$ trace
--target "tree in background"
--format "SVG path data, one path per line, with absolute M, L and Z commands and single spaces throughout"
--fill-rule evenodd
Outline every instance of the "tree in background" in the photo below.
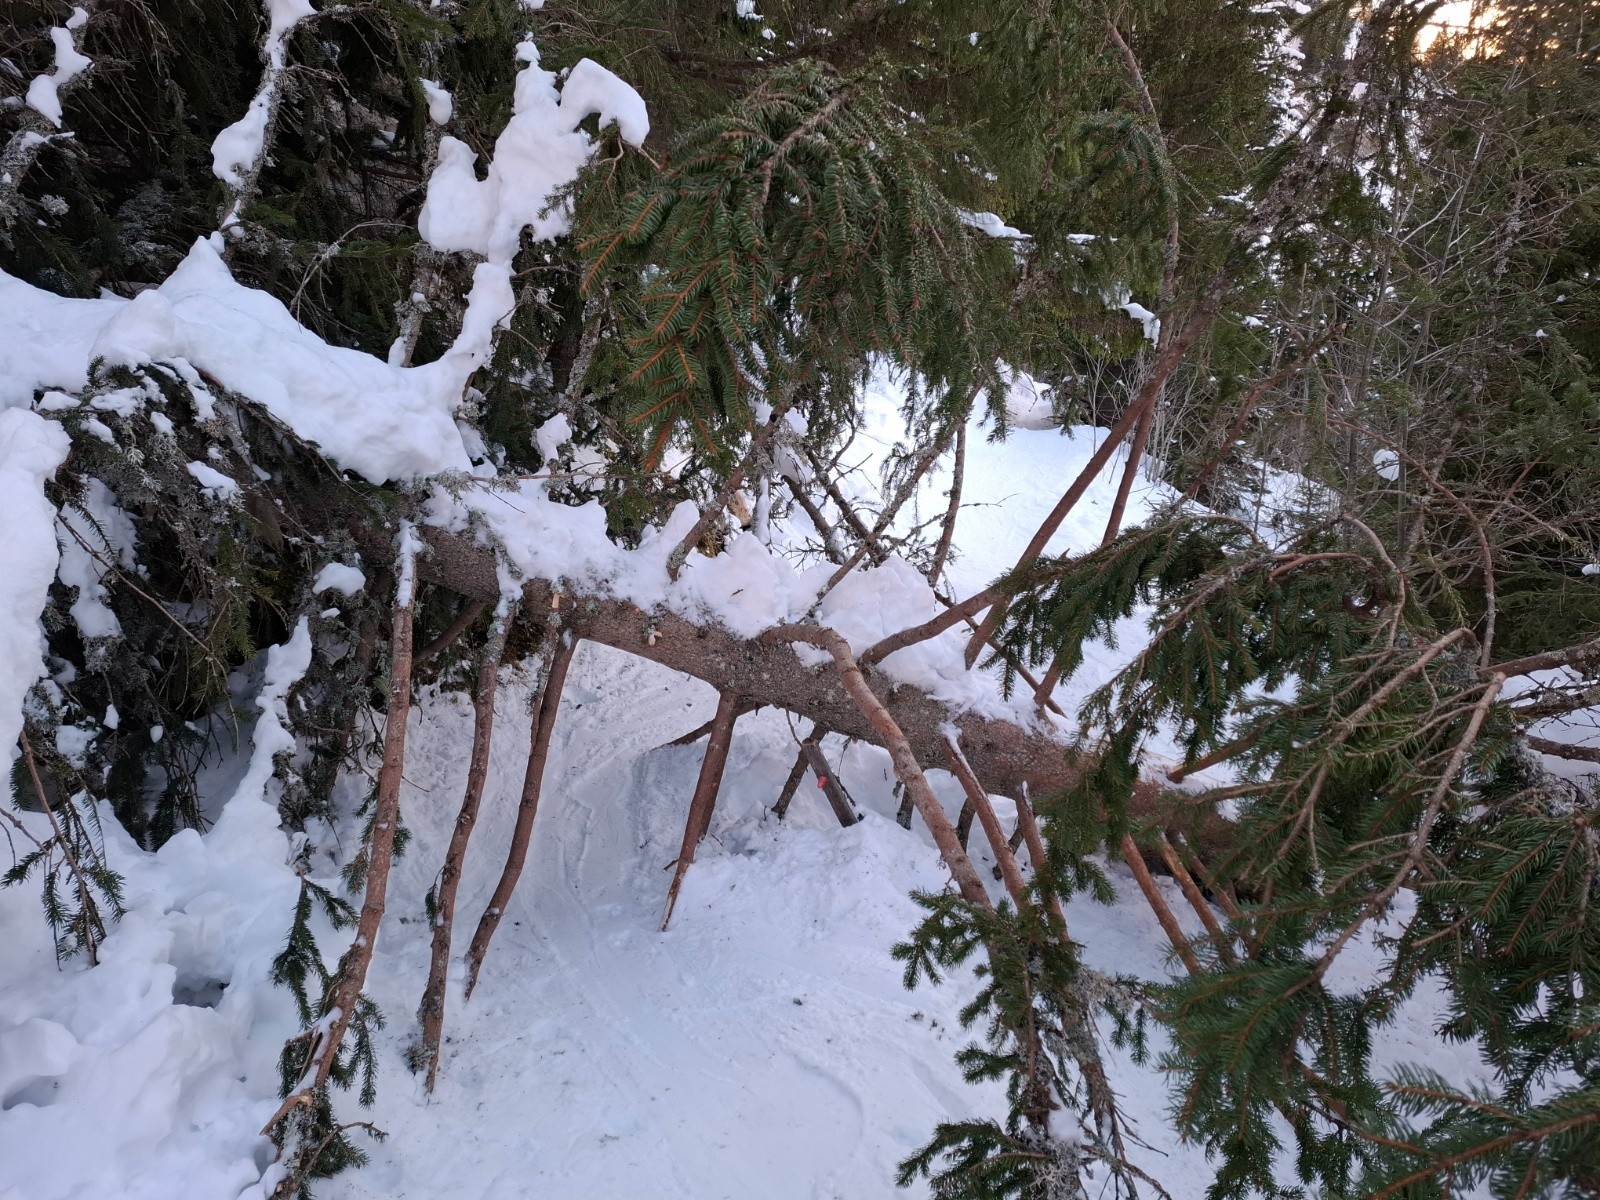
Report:
M 63 5 L 23 0 L 2 18 L 0 265 L 59 295 L 135 294 L 166 279 L 197 238 L 228 223 L 227 267 L 328 342 L 409 364 L 440 360 L 460 331 L 477 257 L 433 249 L 416 232 L 444 133 L 486 159 L 510 112 L 525 35 L 552 68 L 591 58 L 624 74 L 650 102 L 651 136 L 635 148 L 608 124 L 573 189 L 574 235 L 518 243 L 511 312 L 460 411 L 503 481 L 541 472 L 573 504 L 601 498 L 612 538 L 633 545 L 687 498 L 701 510 L 671 566 L 792 508 L 810 521 L 836 576 L 899 553 L 941 589 L 960 492 L 937 529 L 905 532 L 900 509 L 985 403 L 1004 432 L 1004 385 L 1020 370 L 1052 386 L 1061 417 L 1109 426 L 1095 473 L 1125 444 L 1121 497 L 1100 551 L 1064 561 L 1040 553 L 1094 472 L 1073 483 L 1017 568 L 979 598 L 949 596 L 940 630 L 971 619 L 969 660 L 993 664 L 1045 703 L 1114 619 L 1154 604 L 1150 641 L 1086 709 L 1076 784 L 1038 802 L 1044 835 L 997 905 L 981 885 L 923 900 L 930 916 L 901 949 L 911 983 L 983 952 L 984 987 L 968 1013 L 987 1035 L 962 1058 L 972 1077 L 1008 1080 L 1005 1120 L 942 1126 L 903 1171 L 949 1197 L 1078 1196 L 1104 1171 L 1120 1193 L 1155 1187 L 1129 1163 L 1095 1022 L 1137 1043 L 1145 1016 L 1171 1028 L 1179 1128 L 1217 1154 L 1216 1195 L 1279 1194 L 1287 1126 L 1300 1180 L 1332 1194 L 1443 1195 L 1484 1179 L 1506 1196 L 1596 1187 L 1594 791 L 1550 774 L 1525 748 L 1584 758 L 1547 725 L 1594 702 L 1597 554 L 1595 48 L 1582 4 L 1500 5 L 1485 37 L 1415 49 L 1432 5 L 1332 5 L 793 2 L 748 19 L 728 3 L 367 2 L 324 6 L 289 32 L 265 108 L 265 155 L 227 181 L 213 173 L 212 143 L 259 95 L 264 41 L 255 7 L 227 0 L 97 3 L 73 26 Z M 289 708 L 299 752 L 279 764 L 284 822 L 316 839 L 335 817 L 339 773 L 383 744 L 355 713 L 386 706 L 403 729 L 410 676 L 466 687 L 487 663 L 529 658 L 559 692 L 558 623 L 496 616 L 445 568 L 413 599 L 395 559 L 393 609 L 357 602 L 328 617 L 310 595 L 318 570 L 349 551 L 390 562 L 395 522 L 417 515 L 421 490 L 352 480 L 258 407 L 177 371 L 102 365 L 64 423 L 74 450 L 51 492 L 116 625 L 86 628 L 64 575 L 45 614 L 52 654 L 73 676 L 32 708 L 20 798 L 61 814 L 56 838 L 13 874 L 39 870 L 63 950 L 93 949 L 118 901 L 86 821 L 99 797 L 146 847 L 203 822 L 194 775 L 221 752 L 203 722 L 228 701 L 228 676 L 306 619 L 319 653 Z M 277 975 L 296 992 L 308 1030 L 285 1049 L 286 1190 L 361 1159 L 328 1089 L 371 1080 L 374 1007 L 360 992 L 371 939 L 325 970 L 311 922 L 354 920 L 354 906 L 307 879 Z M 1096 975 L 1079 963 L 1059 902 L 1105 885 L 1095 854 L 1156 859 L 1227 915 L 1181 953 L 1190 977 L 1164 990 Z M 1372 1077 L 1370 1034 L 1427 977 L 1452 996 L 1450 1035 L 1479 1039 L 1498 1075 L 1493 1093 L 1463 1096 L 1430 1076 Z M 886 363 L 909 378 L 912 442 L 893 456 L 877 512 L 846 500 L 839 461 L 857 430 L 861 381 Z M 923 765 L 980 768 L 869 696 L 873 660 L 831 647 L 837 671 L 915 794 Z M 1226 761 L 1235 780 L 1134 815 L 1146 737 L 1178 730 L 1194 770 Z M 373 788 L 351 888 L 374 932 L 397 814 L 399 764 Z M 1141 528 L 1121 529 L 1124 502 L 1141 469 L 1162 475 L 1183 497 Z M 154 387 L 191 419 L 170 434 L 94 400 Z M 1328 981 L 1341 952 L 1370 935 L 1392 953 L 1381 976 L 1341 992 Z M 53 25 L 90 61 L 58 89 L 67 138 L 29 85 L 60 61 Z M 209 462 L 237 483 L 237 504 L 202 489 L 189 463 Z M 138 520 L 131 537 L 109 528 L 104 493 Z M 787 678 L 750 702 L 802 705 Z M 536 435 L 560 415 L 572 437 L 552 447 Z M 965 850 L 940 842 L 959 881 Z

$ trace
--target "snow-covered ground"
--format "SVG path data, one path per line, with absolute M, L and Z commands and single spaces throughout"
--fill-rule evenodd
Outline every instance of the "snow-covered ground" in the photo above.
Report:
M 740 721 L 720 807 L 665 934 L 657 929 L 701 748 L 659 748 L 709 715 L 714 699 L 705 685 L 613 650 L 584 646 L 566 691 L 529 862 L 470 1005 L 452 991 L 439 1088 L 429 1099 L 402 1065 L 429 953 L 423 905 L 464 786 L 471 711 L 461 696 L 425 694 L 413 712 L 402 807 L 415 840 L 394 873 L 368 988 L 387 1016 L 374 1121 L 392 1135 L 367 1168 L 318 1185 L 323 1197 L 434 1200 L 894 1196 L 893 1167 L 943 1119 L 1001 1112 L 1001 1097 L 963 1082 L 953 1060 L 970 978 L 907 994 L 890 951 L 919 917 L 908 893 L 946 883 L 925 831 L 896 826 L 887 757 L 873 747 L 828 745 L 866 820 L 840 830 L 808 786 L 781 825 L 767 812 L 794 757 L 795 732 L 781 713 L 761 712 Z M 419 232 L 439 249 L 482 253 L 459 338 L 439 361 L 410 367 L 401 342 L 388 360 L 323 344 L 275 298 L 234 281 L 223 254 L 234 213 L 166 281 L 131 300 L 58 298 L 0 272 L 0 457 L 0 506 L 11 524 L 0 541 L 0 750 L 10 764 L 24 696 L 41 672 L 40 607 L 55 573 L 80 591 L 75 620 L 105 620 L 97 572 L 70 553 L 62 565 L 42 484 L 68 451 L 58 418 L 88 385 L 90 363 L 169 364 L 207 414 L 203 374 L 269 411 L 340 464 L 376 482 L 454 473 L 461 493 L 436 492 L 430 518 L 464 528 L 473 508 L 495 528 L 515 565 L 755 630 L 806 611 L 820 566 L 792 560 L 805 525 L 774 528 L 773 550 L 748 535 L 668 584 L 665 557 L 694 515 L 687 509 L 636 553 L 606 543 L 602 513 L 553 505 L 532 480 L 517 495 L 465 486 L 466 475 L 493 476 L 478 435 L 456 424 L 456 405 L 511 304 L 512 256 L 521 236 L 558 237 L 568 212 L 551 201 L 593 150 L 578 122 L 593 112 L 636 144 L 648 128 L 644 100 L 602 66 L 584 60 L 560 83 L 524 41 L 513 114 L 480 181 L 466 145 L 446 137 Z M 258 1132 L 278 1105 L 277 1051 L 300 1027 L 288 992 L 267 980 L 298 893 L 291 839 L 278 828 L 269 765 L 284 736 L 282 698 L 311 651 L 303 634 L 269 653 L 236 698 L 259 716 L 253 734 L 202 780 L 213 827 L 143 853 L 105 817 L 105 862 L 125 878 L 127 914 L 102 945 L 100 966 L 57 962 L 33 886 L 0 890 L 0 1200 L 260 1200 L 273 1188 L 272 1146 Z M 1094 448 L 1095 430 L 1058 431 L 1019 409 L 1019 428 L 1002 444 L 973 427 L 950 588 L 964 597 L 1003 573 Z M 456 945 L 462 945 L 498 871 L 526 757 L 529 684 L 508 670 L 484 811 L 462 887 Z M 1068 917 L 1093 966 L 1155 978 L 1167 969 L 1165 937 L 1118 865 L 1109 866 L 1123 899 L 1111 907 L 1074 903 Z M 1210 1177 L 1200 1152 L 1173 1144 L 1162 1077 L 1111 1055 L 1112 1078 L 1145 1149 L 1140 1163 L 1180 1200 L 1200 1197 Z M 843 583 L 820 614 L 859 646 L 932 614 L 935 599 L 903 563 Z M 283 37 L 312 8 L 302 0 L 267 0 L 266 66 L 255 102 L 213 145 L 217 177 L 236 189 L 265 152 L 266 117 L 283 74 Z M 961 634 L 954 631 L 884 662 L 882 668 L 953 703 L 1032 720 L 1030 704 L 961 669 Z M 871 498 L 882 458 L 904 433 L 892 381 L 870 383 L 853 487 Z M 1438 1044 L 1428 1004 L 1416 1003 L 1378 1044 L 1379 1062 L 1417 1060 L 1470 1075 L 1473 1055 Z M 1119 456 L 1089 491 L 1049 548 L 1082 551 L 1099 543 L 1121 466 Z M 1121 648 L 1095 647 L 1059 695 L 1068 711 L 1133 648 L 1137 615 Z M 57 71 L 30 87 L 30 102 L 59 125 L 54 88 L 81 67 L 69 20 L 57 37 Z M 173 427 L 155 388 L 97 394 L 89 408 Z M 927 479 L 901 525 L 942 512 L 949 463 Z M 351 805 L 338 839 L 312 857 L 324 883 L 358 840 Z M 41 813 L 10 813 L 5 835 L 45 837 Z M 199 461 L 189 472 L 226 501 L 230 482 Z M 449 113 L 449 92 L 429 80 L 433 119 Z M 350 936 L 321 930 L 330 963 Z M 1137 522 L 1153 492 L 1140 488 L 1127 516 Z M 959 789 L 931 773 L 953 814 Z M 114 442 L 114 431 L 91 415 L 83 428 Z M 1340 960 L 1359 979 L 1362 951 Z
M 394 1135 L 368 1168 L 327 1185 L 328 1197 L 476 1198 L 625 1196 L 831 1198 L 894 1197 L 893 1164 L 923 1142 L 939 1119 L 1000 1112 L 999 1094 L 964 1083 L 951 1056 L 964 1043 L 955 1012 L 970 995 L 970 982 L 906 992 L 889 950 L 919 918 L 908 892 L 943 887 L 945 874 L 925 834 L 896 826 L 887 754 L 858 744 L 841 761 L 841 777 L 868 817 L 842 830 L 808 779 L 783 824 L 769 814 L 796 746 L 784 716 L 766 711 L 740 720 L 712 832 L 688 875 L 669 932 L 658 933 L 665 893 L 702 748 L 658 746 L 709 717 L 716 704 L 712 689 L 611 649 L 582 649 L 569 683 L 525 878 L 470 1004 L 453 995 L 439 1086 L 430 1102 L 400 1059 L 428 961 L 428 931 L 417 901 L 437 867 L 465 776 L 471 707 L 459 699 L 430 704 L 411 731 L 409 779 L 427 794 L 411 796 L 406 820 L 417 836 L 393 882 L 412 902 L 390 918 L 371 991 L 394 1020 L 385 1040 L 384 1084 L 374 1118 Z M 468 929 L 488 896 L 511 821 L 528 734 L 508 729 L 491 769 L 489 793 L 500 800 L 483 820 L 462 894 Z M 1077 905 L 1069 916 L 1102 967 L 1159 972 L 1164 946 L 1153 917 L 1138 903 L 1109 909 Z M 1151 1071 L 1120 1076 L 1143 1134 L 1163 1149 L 1161 1083 Z M 1192 1150 L 1171 1161 L 1192 1184 L 1175 1194 L 1197 1196 L 1204 1180 Z M 934 776 L 954 814 L 959 791 L 942 772 Z M 517 688 L 506 689 L 504 711 L 518 713 Z
M 1002 1111 L 998 1093 L 964 1083 L 953 1060 L 970 979 L 907 993 L 889 950 L 918 920 L 910 891 L 944 886 L 945 874 L 924 831 L 896 826 L 887 755 L 871 746 L 827 745 L 867 820 L 841 830 L 808 781 L 782 825 L 767 812 L 793 759 L 796 733 L 782 714 L 764 711 L 740 720 L 718 811 L 666 934 L 657 927 L 702 747 L 660 747 L 710 716 L 716 698 L 706 685 L 612 649 L 584 646 L 566 690 L 528 867 L 470 1004 L 452 987 L 439 1087 L 430 1100 L 402 1063 L 429 956 L 422 899 L 437 870 L 464 783 L 472 715 L 463 696 L 425 694 L 412 715 L 403 806 L 415 839 L 396 871 L 369 989 L 387 1015 L 375 1122 L 391 1134 L 366 1168 L 318 1185 L 326 1198 L 461 1200 L 539 1195 L 564 1200 L 598 1196 L 864 1198 L 897 1196 L 892 1168 L 943 1119 Z M 0 1197 L 10 1200 L 259 1196 L 271 1148 L 255 1134 L 276 1105 L 275 1054 L 296 1025 L 287 993 L 265 983 L 264 963 L 282 942 L 295 892 L 286 837 L 272 828 L 260 799 L 238 798 L 244 758 L 217 771 L 210 790 L 253 813 L 145 855 L 108 827 L 108 858 L 129 879 L 130 914 L 106 943 L 102 967 L 57 966 L 30 889 L 0 890 Z M 962 595 L 1001 572 L 1093 447 L 1091 431 L 1019 430 L 997 445 L 973 428 L 953 581 Z M 463 945 L 498 873 L 527 751 L 528 682 L 507 671 L 484 810 L 462 888 L 456 943 Z M 1079 901 L 1068 917 L 1093 966 L 1157 978 L 1166 968 L 1166 941 L 1129 879 L 1111 866 L 1124 899 L 1110 908 Z M 1174 1143 L 1160 1073 L 1113 1057 L 1115 1084 L 1147 1150 L 1142 1163 L 1181 1200 L 1200 1197 L 1210 1176 L 1200 1152 Z M 1442 1064 L 1426 1004 L 1388 1034 L 1379 1057 Z M 1096 543 L 1114 485 L 1116 463 L 1057 542 L 1061 549 Z M 893 388 L 871 392 L 869 430 L 884 450 L 899 435 Z M 1071 691 L 1102 679 L 1119 655 L 1103 650 Z M 954 781 L 932 772 L 952 814 L 960 805 Z M 933 478 L 918 502 L 933 511 L 947 483 Z M 326 934 L 334 956 L 348 935 Z M 346 1098 L 345 1119 L 365 1115 Z

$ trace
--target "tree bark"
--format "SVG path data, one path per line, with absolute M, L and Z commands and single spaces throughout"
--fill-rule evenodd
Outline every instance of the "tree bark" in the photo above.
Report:
M 853 700 L 836 668 L 806 666 L 787 643 L 767 638 L 744 638 L 714 624 L 696 622 L 672 613 L 648 610 L 598 592 L 565 598 L 562 611 L 574 635 L 635 654 L 766 705 L 779 707 L 840 734 L 889 749 L 885 736 Z M 886 709 L 918 760 L 940 762 L 945 728 L 954 723 L 970 765 L 992 793 L 1016 798 L 1024 792 L 1045 797 L 1073 785 L 1086 765 L 1054 728 L 1042 722 L 1026 726 L 1005 720 L 953 712 L 946 703 L 858 664 L 869 690 Z M 1232 845 L 1231 824 L 1184 795 L 1163 789 L 1154 779 L 1140 782 L 1131 803 L 1132 816 L 1181 831 L 1201 855 L 1210 859 Z M 430 528 L 422 531 L 433 551 L 417 564 L 425 576 L 462 594 L 495 597 L 499 591 L 492 552 L 465 537 Z M 536 579 L 526 583 L 523 603 L 529 612 L 549 608 L 552 583 Z
M 782 821 L 785 817 L 807 768 L 808 764 L 804 749 L 797 753 L 794 763 L 772 810 L 777 819 Z
M 989 842 L 1006 887 L 1020 911 L 1028 902 L 1026 884 L 984 787 L 971 769 L 960 748 L 952 738 L 947 737 L 945 744 L 945 760 L 966 794 L 968 804 L 973 808 Z
M 425 1087 L 430 1093 L 435 1085 L 444 1018 L 447 979 L 455 909 L 462 867 L 476 822 L 487 774 L 495 716 L 495 693 L 506 636 L 515 611 L 514 606 L 497 615 L 483 653 L 475 692 L 473 745 L 463 799 L 440 873 L 433 924 L 430 969 L 419 1009 L 422 1054 L 426 1065 Z
M 741 697 L 726 691 L 719 695 L 718 705 L 687 816 L 682 844 L 668 893 L 661 928 L 664 932 L 669 925 L 683 879 L 694 859 L 697 845 L 708 831 L 731 744 L 733 729 L 741 708 Z
M 407 719 L 411 705 L 411 678 L 415 580 L 414 531 L 408 522 L 401 531 L 400 562 L 391 629 L 391 691 L 386 714 L 383 757 L 377 781 L 377 793 L 369 843 L 364 896 L 354 939 L 341 960 L 324 1019 L 328 1024 L 316 1043 L 306 1072 L 264 1127 L 263 1134 L 269 1134 L 284 1116 L 326 1086 L 340 1045 L 356 1009 L 375 948 L 386 903 L 386 892 L 399 816 L 399 796 L 403 775 Z
M 1177 955 L 1190 975 L 1201 974 L 1201 967 L 1169 906 L 1160 892 L 1132 837 L 1124 834 L 1121 845 L 1122 856 L 1132 872 L 1138 885 Z
M 489 945 L 509 903 L 524 866 L 542 790 L 542 784 L 567 672 L 579 640 L 575 634 L 569 637 L 555 631 L 556 641 L 549 670 L 533 720 L 533 729 L 523 787 L 511 843 L 501 876 L 478 925 L 468 951 L 465 995 L 470 998 Z

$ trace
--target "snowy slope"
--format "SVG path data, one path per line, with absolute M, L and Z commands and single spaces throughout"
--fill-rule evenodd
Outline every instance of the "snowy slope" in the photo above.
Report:
M 657 927 L 702 747 L 656 748 L 710 716 L 715 698 L 708 686 L 612 649 L 583 647 L 567 688 L 529 862 L 470 1004 L 452 986 L 439 1088 L 430 1101 L 402 1063 L 429 955 L 422 900 L 437 870 L 464 783 L 472 716 L 463 696 L 424 695 L 412 716 L 403 804 L 415 841 L 396 869 L 369 989 L 388 1017 L 375 1122 L 392 1134 L 367 1168 L 319 1185 L 319 1194 L 341 1200 L 620 1196 L 894 1197 L 893 1166 L 943 1119 L 1002 1111 L 999 1094 L 964 1083 L 951 1056 L 964 1041 L 955 1022 L 971 981 L 905 993 L 889 949 L 918 919 L 909 891 L 943 886 L 946 875 L 919 821 L 911 833 L 896 826 L 887 755 L 873 747 L 827 745 L 867 820 L 840 830 L 808 781 L 782 826 L 767 813 L 793 760 L 795 732 L 782 714 L 764 711 L 740 720 L 718 813 L 666 934 Z M 56 966 L 31 893 L 0 890 L 0 1197 L 9 1200 L 260 1196 L 271 1147 L 256 1132 L 275 1106 L 277 1049 L 296 1027 L 286 992 L 266 986 L 261 969 L 287 929 L 294 892 L 286 836 L 257 820 L 243 843 L 226 821 L 203 837 L 187 833 L 153 856 L 109 832 L 109 863 L 129 878 L 132 914 L 105 945 L 106 967 Z M 1095 431 L 1019 430 L 997 445 L 972 428 L 953 582 L 961 595 L 1003 571 L 1094 447 Z M 526 758 L 528 683 L 507 670 L 488 789 L 461 896 L 455 945 L 463 948 L 499 869 Z M 1124 899 L 1110 909 L 1077 902 L 1068 917 L 1093 966 L 1156 978 L 1166 969 L 1166 940 L 1120 865 L 1111 865 Z M 1181 1200 L 1200 1197 L 1210 1175 L 1198 1150 L 1174 1144 L 1161 1074 L 1113 1058 L 1113 1078 L 1147 1151 L 1142 1163 Z M 1472 1074 L 1472 1051 L 1441 1051 L 1428 1003 L 1417 1003 L 1377 1047 L 1380 1062 L 1424 1059 L 1461 1077 Z M 1121 463 L 1113 462 L 1051 549 L 1081 549 L 1098 542 Z M 893 386 L 872 388 L 862 481 L 876 478 L 875 458 L 902 435 Z M 1080 696 L 1125 654 L 1100 647 L 1069 693 Z M 210 794 L 233 796 L 246 763 L 219 768 Z M 917 498 L 924 512 L 941 510 L 946 479 L 935 475 Z M 69 1158 L 62 1148 L 95 1129 L 102 1154 Z M 937 770 L 931 777 L 954 814 L 960 791 Z M 780 549 L 804 531 L 775 529 Z M 328 934 L 323 945 L 336 955 L 345 935 Z
M 430 1103 L 400 1058 L 428 962 L 428 934 L 418 900 L 437 866 L 465 776 L 472 715 L 464 701 L 431 703 L 410 733 L 412 795 L 405 816 L 417 838 L 393 882 L 411 904 L 391 911 L 371 990 L 394 1023 L 385 1038 L 384 1083 L 374 1119 L 394 1135 L 367 1169 L 326 1185 L 328 1197 L 506 1198 L 606 1196 L 828 1198 L 894 1197 L 893 1164 L 925 1140 L 938 1120 L 1001 1111 L 999 1093 L 965 1084 L 951 1057 L 963 1041 L 955 1015 L 971 984 L 905 992 L 889 950 L 918 919 L 909 891 L 943 886 L 944 872 L 926 835 L 897 827 L 886 754 L 857 745 L 844 760 L 842 777 L 868 819 L 841 830 L 808 782 L 783 825 L 768 814 L 795 747 L 783 716 L 766 712 L 741 720 L 711 836 L 688 877 L 669 932 L 657 933 L 668 876 L 699 762 L 699 747 L 654 749 L 711 714 L 712 690 L 609 648 L 582 650 L 567 692 L 529 865 L 470 1004 L 453 992 L 439 1089 Z M 499 801 L 480 825 L 463 890 L 464 938 L 491 889 L 512 818 L 527 736 L 508 727 L 491 772 L 488 794 Z M 1164 955 L 1159 928 L 1137 897 L 1126 907 L 1074 906 L 1068 917 L 1107 969 L 1160 972 Z M 1161 1083 L 1153 1071 L 1118 1074 L 1142 1134 L 1163 1150 Z M 1193 1184 L 1174 1193 L 1198 1197 L 1205 1178 L 1196 1153 L 1184 1149 L 1172 1163 Z M 954 814 L 958 789 L 940 772 L 934 776 Z M 519 690 L 507 687 L 502 710 L 518 713 Z

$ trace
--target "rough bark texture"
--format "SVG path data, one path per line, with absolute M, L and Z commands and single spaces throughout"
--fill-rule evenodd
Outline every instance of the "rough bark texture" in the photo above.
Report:
M 790 645 L 741 637 L 721 628 L 601 595 L 575 595 L 568 591 L 563 602 L 564 620 L 576 635 L 641 656 L 702 680 L 718 690 L 788 710 L 839 734 L 887 748 L 885 738 L 853 701 L 834 666 L 807 667 Z M 970 714 L 955 715 L 947 705 L 910 685 L 898 683 L 866 667 L 862 677 L 895 721 L 918 760 L 934 763 L 944 759 L 944 728 L 953 722 L 968 763 L 990 793 L 1016 798 L 1024 793 L 1044 797 L 1070 786 L 1082 768 L 1069 761 L 1070 746 L 1054 728 L 1041 721 L 1028 726 Z M 419 560 L 418 569 L 428 579 L 466 595 L 495 597 L 498 589 L 492 552 L 464 537 L 426 529 L 433 552 Z M 1181 830 L 1202 855 L 1210 856 L 1227 845 L 1229 824 L 1144 780 L 1131 802 L 1134 819 L 1158 818 L 1165 827 Z M 536 579 L 525 586 L 525 611 L 544 611 L 550 604 L 551 583 Z
M 463 798 L 442 867 L 437 888 L 429 974 L 419 1009 L 422 1054 L 426 1065 L 426 1088 L 431 1093 L 436 1081 L 444 1017 L 447 978 L 457 894 L 466 853 L 476 821 L 487 776 L 495 715 L 495 694 L 501 658 L 512 613 L 499 614 L 483 652 L 474 698 L 474 731 L 469 770 Z
M 686 821 L 683 840 L 667 896 L 661 930 L 667 930 L 683 879 L 694 859 L 697 845 L 708 831 L 731 744 L 734 726 L 742 706 L 739 696 L 725 691 L 720 696 Z
M 569 638 L 557 633 L 559 640 L 555 646 L 545 683 L 533 719 L 533 730 L 521 799 L 511 842 L 501 877 L 481 918 L 468 950 L 465 995 L 470 997 L 490 943 L 514 891 L 524 865 L 542 791 L 542 783 L 567 671 L 578 642 L 576 633 Z M 547 593 L 540 611 L 553 608 Z

